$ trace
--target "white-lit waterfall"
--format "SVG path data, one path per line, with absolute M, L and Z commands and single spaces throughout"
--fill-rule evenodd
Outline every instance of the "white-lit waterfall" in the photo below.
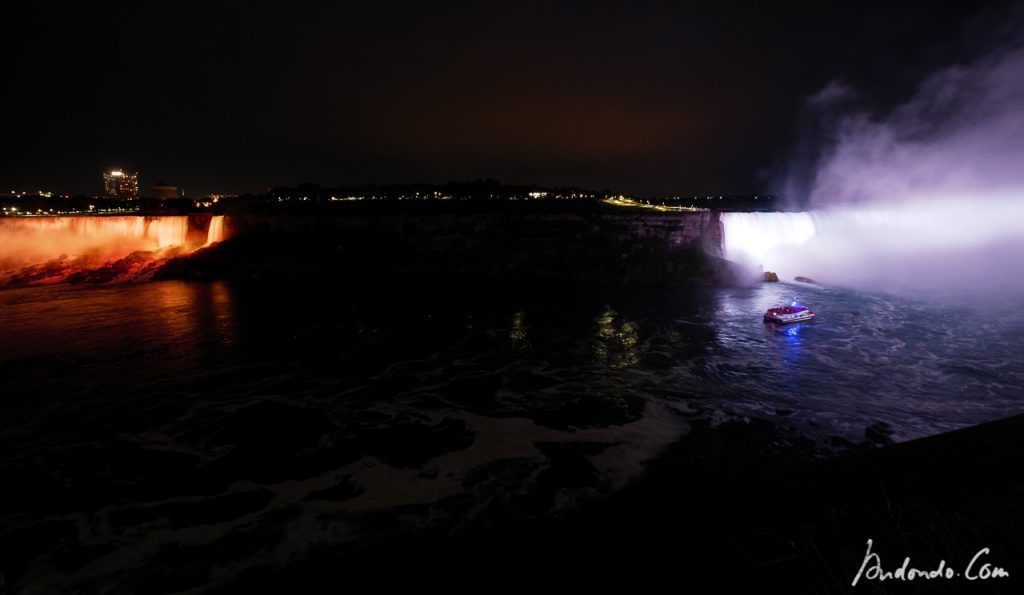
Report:
M 800 275 L 832 283 L 878 287 L 885 289 L 910 288 L 925 289 L 986 290 L 1024 288 L 1024 267 L 1019 256 L 1024 248 L 1024 203 L 1009 199 L 1001 200 L 901 204 L 888 207 L 849 208 L 798 213 L 726 213 L 722 215 L 724 256 L 730 260 L 777 273 L 785 280 Z

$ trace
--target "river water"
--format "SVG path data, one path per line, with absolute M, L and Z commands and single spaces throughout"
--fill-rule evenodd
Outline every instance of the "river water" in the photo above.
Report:
M 420 531 L 449 535 L 562 510 L 625 486 L 659 450 L 682 437 L 693 423 L 760 418 L 823 444 L 864 441 L 868 426 L 899 442 L 1024 412 L 1024 315 L 1016 308 L 932 302 L 798 283 L 710 289 L 590 288 L 540 283 L 352 285 L 156 282 L 123 285 L 30 287 L 0 292 L 0 472 L 4 473 L 0 527 L 8 543 L 19 543 L 4 562 L 7 574 L 29 592 L 121 588 L 154 592 L 187 589 L 251 566 L 273 565 L 310 552 Z M 762 323 L 763 311 L 796 298 L 818 313 L 814 321 L 778 328 Z

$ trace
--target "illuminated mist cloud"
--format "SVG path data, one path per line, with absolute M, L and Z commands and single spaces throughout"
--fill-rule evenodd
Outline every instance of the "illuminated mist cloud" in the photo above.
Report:
M 826 282 L 930 296 L 1017 298 L 1024 294 L 1024 66 L 1024 44 L 1010 44 L 971 62 L 945 67 L 926 78 L 911 99 L 883 115 L 847 110 L 831 123 L 825 148 L 813 167 L 793 165 L 788 189 L 803 189 L 804 195 L 791 197 L 808 209 L 806 213 L 726 214 L 726 256 L 789 276 L 806 275 Z M 834 82 L 811 99 L 812 107 L 839 106 L 857 101 L 856 90 Z
M 840 119 L 834 145 L 826 154 L 815 174 L 810 193 L 810 204 L 817 207 L 870 202 L 947 201 L 1019 198 L 1024 189 L 1024 48 L 1019 46 L 1009 50 L 997 52 L 973 63 L 948 67 L 929 77 L 911 100 L 885 117 L 873 117 L 865 113 L 854 113 Z

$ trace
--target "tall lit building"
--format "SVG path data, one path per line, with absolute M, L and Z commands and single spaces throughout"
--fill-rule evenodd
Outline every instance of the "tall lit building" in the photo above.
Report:
M 139 192 L 138 175 L 134 172 L 127 172 L 117 169 L 104 173 L 104 185 L 106 196 L 121 199 L 134 200 L 139 198 Z

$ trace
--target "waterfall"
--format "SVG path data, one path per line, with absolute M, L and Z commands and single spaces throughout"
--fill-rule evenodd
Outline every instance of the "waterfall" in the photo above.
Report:
M 63 256 L 73 257 L 86 254 L 100 255 L 104 258 L 119 258 L 136 251 L 154 251 L 187 244 L 188 216 L 63 216 L 59 217 L 21 217 L 0 219 L 0 261 L 10 263 L 36 263 Z
M 225 236 L 224 216 L 214 216 L 210 220 L 208 229 L 193 228 L 189 234 L 189 216 L 72 216 L 44 217 L 0 217 L 0 287 L 9 286 L 73 282 L 106 282 L 150 279 L 168 259 L 185 255 L 199 247 L 204 230 L 207 236 L 206 245 L 223 240 Z
M 729 260 L 775 272 L 785 279 L 800 275 L 832 283 L 907 291 L 916 295 L 934 291 L 987 294 L 997 290 L 1024 292 L 1024 263 L 1018 256 L 1024 248 L 1024 209 L 1018 200 L 937 201 L 883 205 L 879 204 L 796 213 L 722 213 L 723 255 Z
M 948 222 L 936 220 L 935 213 L 895 209 L 864 209 L 860 210 L 848 209 L 825 211 L 750 213 L 726 213 L 722 214 L 723 234 L 723 255 L 730 260 L 787 276 L 801 275 L 835 279 L 836 269 L 866 271 L 873 266 L 877 269 L 888 267 L 894 258 L 923 250 L 935 249 L 953 241 L 954 237 Z
M 146 217 L 146 237 L 156 242 L 156 249 L 174 246 L 180 246 L 185 244 L 188 230 L 188 218 L 184 216 L 163 216 L 159 217 Z
M 723 254 L 727 259 L 749 265 L 762 266 L 770 270 L 785 253 L 799 248 L 808 242 L 817 235 L 817 226 L 814 215 L 808 213 L 723 213 L 722 218 L 724 235 L 723 240 Z
M 224 215 L 217 215 L 212 217 L 210 223 L 205 246 L 208 246 L 214 243 L 225 240 Z

